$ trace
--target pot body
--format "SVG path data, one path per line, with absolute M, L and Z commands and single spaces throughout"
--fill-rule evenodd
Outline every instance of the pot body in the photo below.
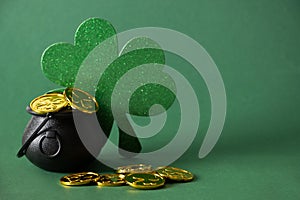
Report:
M 41 168 L 49 171 L 66 172 L 72 172 L 82 170 L 90 163 L 95 160 L 95 155 L 98 155 L 106 140 L 98 124 L 98 127 L 94 127 L 96 123 L 89 123 L 94 121 L 94 115 L 82 113 L 78 111 L 75 113 L 69 110 L 70 111 L 63 111 L 58 113 L 54 113 L 46 123 L 40 130 L 37 135 L 32 141 L 28 147 L 25 155 L 32 163 Z M 27 106 L 27 110 L 32 116 L 25 129 L 21 144 L 24 144 L 27 140 L 45 119 L 47 115 L 39 115 L 35 113 Z M 80 137 L 77 130 L 78 129 L 75 125 L 74 116 L 76 116 L 76 125 L 80 126 L 79 130 L 85 130 L 84 134 L 84 138 Z M 89 141 L 87 142 L 83 143 L 81 139 Z

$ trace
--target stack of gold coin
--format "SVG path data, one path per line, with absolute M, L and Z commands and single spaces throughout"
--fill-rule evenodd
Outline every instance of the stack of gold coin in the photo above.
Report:
M 151 165 L 139 164 L 135 164 L 137 165 L 130 165 L 126 166 L 118 167 L 116 171 L 119 174 L 127 174 L 132 173 L 130 174 L 137 173 L 142 173 L 153 172 L 153 169 Z
M 183 182 L 192 181 L 194 177 L 192 173 L 188 171 L 178 168 L 168 166 L 166 167 L 160 167 L 155 170 L 154 171 L 150 165 L 141 164 L 136 165 L 132 165 L 119 167 L 116 171 L 116 174 L 99 174 L 92 172 L 85 172 L 73 174 L 65 176 L 60 179 L 60 183 L 64 185 L 71 186 L 87 185 L 110 186 L 115 186 L 128 185 L 134 188 L 141 189 L 154 189 L 159 188 L 164 186 L 167 180 L 179 182 Z
M 38 114 L 42 114 L 53 113 L 60 111 L 63 109 L 68 109 L 73 108 L 85 113 L 90 113 L 90 114 L 98 111 L 99 107 L 99 106 L 96 100 L 92 95 L 77 88 L 66 88 L 61 94 L 61 90 L 53 91 L 38 97 L 31 101 L 30 106 L 31 109 Z

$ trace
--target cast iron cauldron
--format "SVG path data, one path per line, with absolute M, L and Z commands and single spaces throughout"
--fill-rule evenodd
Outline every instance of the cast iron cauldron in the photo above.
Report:
M 90 123 L 94 120 L 92 115 L 75 110 L 65 109 L 56 113 L 49 113 L 45 115 L 38 114 L 32 111 L 30 107 L 25 108 L 32 116 L 26 128 L 25 129 L 22 141 L 23 146 L 18 153 L 18 158 L 25 154 L 30 161 L 37 166 L 43 169 L 51 171 L 64 172 L 70 172 L 82 170 L 90 163 L 95 160 L 94 156 L 91 154 L 98 154 L 105 143 L 106 139 L 103 133 L 99 133 L 99 127 L 94 127 L 96 123 Z M 79 119 L 80 125 L 80 130 L 84 130 L 85 138 L 89 138 L 89 146 L 92 147 L 89 152 L 83 144 L 78 134 L 74 121 L 73 115 L 75 115 L 77 120 Z

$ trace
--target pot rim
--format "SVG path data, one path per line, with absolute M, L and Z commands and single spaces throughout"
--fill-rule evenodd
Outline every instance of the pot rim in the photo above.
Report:
M 53 115 L 60 117 L 71 117 L 73 113 L 82 113 L 82 114 L 84 113 L 80 111 L 75 109 L 71 109 L 73 110 L 63 110 L 56 112 L 53 113 Z M 40 114 L 33 111 L 30 107 L 31 106 L 27 106 L 26 109 L 27 112 L 32 115 L 37 116 L 46 117 L 47 113 L 45 114 Z M 87 114 L 86 112 L 85 114 Z

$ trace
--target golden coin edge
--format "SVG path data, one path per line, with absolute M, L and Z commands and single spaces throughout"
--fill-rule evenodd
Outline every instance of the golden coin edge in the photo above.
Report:
M 141 164 L 137 164 L 135 165 L 130 165 L 118 167 L 116 170 L 116 173 L 121 174 L 129 174 L 136 173 L 134 174 L 139 173 L 152 173 L 153 171 L 152 167 L 151 165 Z M 151 168 L 146 170 L 145 171 L 139 170 L 134 170 L 133 167 L 143 167 L 147 168 L 145 167 Z

